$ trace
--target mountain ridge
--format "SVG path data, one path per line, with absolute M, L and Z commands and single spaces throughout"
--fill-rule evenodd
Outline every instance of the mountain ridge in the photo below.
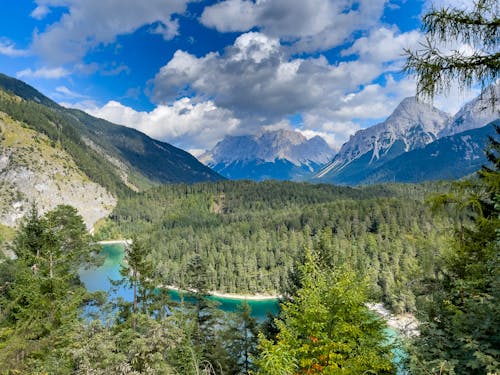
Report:
M 405 98 L 386 120 L 372 127 L 359 131 L 346 142 L 333 160 L 312 177 L 313 181 L 352 185 L 367 183 L 398 181 L 396 170 L 413 169 L 408 163 L 419 164 L 417 159 L 405 155 L 409 154 L 414 155 L 418 154 L 417 150 L 422 150 L 438 141 L 437 145 L 431 147 L 460 147 L 458 139 L 438 142 L 444 138 L 472 130 L 481 128 L 500 117 L 498 107 L 490 111 L 492 99 L 487 92 L 467 103 L 459 110 L 455 116 L 450 116 L 427 104 L 418 102 L 415 98 Z M 487 136 L 483 131 L 471 132 L 474 144 L 485 144 Z M 411 181 L 416 182 L 429 179 L 424 174 L 418 179 L 412 176 Z M 461 156 L 451 153 L 450 157 L 457 163 Z M 486 90 L 496 90 L 498 96 L 500 84 Z M 441 168 L 442 178 L 450 176 Z M 482 154 L 482 150 L 473 147 L 474 152 Z M 455 173 L 456 178 L 463 177 L 463 174 Z M 433 180 L 438 176 L 432 172 Z M 464 164 L 464 171 L 470 169 Z M 425 151 L 421 156 L 426 158 Z
M 219 141 L 213 149 L 200 156 L 199 160 L 228 178 L 241 179 L 247 178 L 255 180 L 274 179 L 299 179 L 316 170 L 323 164 L 330 160 L 334 152 L 319 135 L 307 140 L 300 132 L 284 129 L 266 131 L 252 135 L 226 136 L 223 140 Z
M 83 200 L 76 194 L 64 195 L 65 199 L 59 199 L 60 195 L 58 190 L 62 185 L 52 184 L 41 165 L 37 167 L 37 160 L 32 159 L 33 168 L 26 169 L 29 165 L 10 162 L 28 158 L 23 142 L 28 142 L 32 138 L 45 139 L 49 146 L 42 149 L 48 154 L 37 154 L 41 161 L 58 150 L 65 164 L 73 164 L 78 173 L 71 175 L 68 169 L 57 164 L 57 172 L 48 175 L 58 176 L 59 182 L 68 179 L 72 181 L 86 181 L 96 185 L 86 190 L 93 192 L 94 198 L 83 199 L 88 202 L 92 202 L 105 195 L 112 197 L 106 200 L 105 206 L 113 206 L 119 196 L 129 195 L 133 191 L 140 191 L 161 183 L 189 183 L 221 180 L 223 177 L 202 164 L 192 155 L 167 143 L 155 140 L 136 130 L 93 117 L 79 110 L 64 108 L 22 81 L 0 74 L 0 113 L 7 122 L 16 123 L 20 134 L 26 131 L 34 132 L 36 136 L 13 138 L 18 144 L 14 149 L 3 146 L 0 152 L 0 159 L 4 160 L 0 174 L 0 182 L 5 190 L 4 195 L 20 196 L 22 199 L 12 201 L 2 208 L 4 217 L 16 217 L 17 209 L 32 200 L 44 200 L 36 192 L 36 181 L 41 181 L 38 185 L 47 185 L 46 196 L 55 198 L 42 203 L 42 211 L 53 208 L 55 204 L 66 203 L 79 207 L 79 200 Z M 86 218 L 86 224 L 92 224 L 97 218 Z M 20 188 L 20 181 L 29 186 L 24 190 Z M 6 220 L 5 223 L 12 225 L 18 220 Z M 71 187 L 65 185 L 64 191 L 73 191 Z M 109 213 L 108 209 L 101 212 L 104 217 Z M 32 177 L 25 180 L 27 173 Z M 85 207 L 80 207 L 81 215 Z

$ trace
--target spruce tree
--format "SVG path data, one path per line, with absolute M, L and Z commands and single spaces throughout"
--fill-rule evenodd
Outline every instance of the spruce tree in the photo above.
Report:
M 475 203 L 465 212 L 472 218 L 472 225 L 459 228 L 454 239 L 454 247 L 443 257 L 443 278 L 428 285 L 427 305 L 421 306 L 421 335 L 415 339 L 411 348 L 410 364 L 413 374 L 497 374 L 500 370 L 500 243 L 499 239 L 500 221 L 500 144 L 496 139 L 491 139 L 488 155 L 491 165 L 483 167 L 478 173 L 478 180 L 462 200 Z M 496 127 L 497 131 L 500 136 L 500 128 Z

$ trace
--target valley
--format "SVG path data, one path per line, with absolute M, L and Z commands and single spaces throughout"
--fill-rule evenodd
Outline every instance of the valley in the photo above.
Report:
M 132 130 L 61 107 L 20 81 L 0 76 L 0 137 L 1 218 L 0 245 L 5 259 L 0 263 L 0 275 L 8 283 L 24 280 L 0 296 L 0 303 L 10 304 L 15 294 L 28 303 L 18 309 L 32 315 L 35 301 L 49 301 L 48 312 L 61 302 L 81 336 L 78 341 L 91 346 L 80 346 L 76 354 L 60 346 L 67 361 L 83 368 L 89 357 L 105 368 L 118 368 L 138 341 L 155 337 L 166 345 L 165 363 L 147 359 L 142 362 L 163 368 L 155 373 L 169 373 L 168 366 L 198 368 L 195 358 L 187 362 L 184 350 L 193 351 L 210 363 L 228 363 L 222 373 L 238 373 L 242 352 L 234 353 L 232 347 L 243 339 L 254 359 L 247 359 L 244 366 L 262 366 L 279 330 L 304 329 L 315 338 L 308 325 L 322 315 L 328 325 L 340 318 L 348 328 L 362 326 L 362 340 L 372 340 L 367 356 L 376 355 L 378 360 L 372 365 L 402 375 L 417 355 L 420 336 L 402 334 L 394 347 L 391 337 L 395 336 L 373 312 L 404 317 L 396 323 L 408 322 L 408 315 L 424 319 L 433 313 L 433 299 L 440 298 L 432 288 L 443 284 L 452 271 L 447 264 L 463 261 L 449 258 L 449 248 L 457 246 L 454 234 L 461 230 L 474 236 L 478 216 L 473 209 L 459 205 L 471 194 L 485 194 L 481 184 L 486 184 L 497 159 L 482 152 L 495 136 L 498 120 L 481 127 L 490 118 L 478 117 L 471 129 L 451 134 L 458 117 L 471 119 L 477 111 L 472 101 L 454 119 L 412 99 L 406 99 L 386 122 L 355 135 L 320 173 L 319 164 L 328 162 L 332 152 L 318 136 L 308 141 L 297 133 L 282 131 L 262 133 L 259 138 L 243 137 L 225 140 L 201 159 L 221 162 L 219 173 L 240 181 L 227 180 L 183 151 Z M 67 324 L 52 319 L 47 332 L 36 318 L 20 336 L 29 341 L 32 329 L 51 340 L 66 336 Z M 92 344 L 119 346 L 122 339 L 126 344 L 115 362 L 110 351 L 97 360 Z M 16 360 L 15 350 L 0 350 L 0 359 L 22 369 L 25 362 Z M 461 178 L 481 170 L 481 174 L 465 183 L 423 181 Z M 489 249 L 497 224 L 495 216 L 487 216 L 490 236 L 485 248 Z M 292 181 L 288 179 L 334 181 L 357 186 Z M 481 202 L 489 213 L 492 201 L 487 195 Z M 109 238 L 127 238 L 127 252 L 123 252 L 123 243 Z M 40 366 L 55 359 L 47 352 Z M 165 330 L 159 337 L 151 329 L 157 326 Z M 427 338 L 429 326 L 421 325 L 422 336 Z M 477 316 L 490 312 L 494 307 L 487 305 Z M 483 270 L 480 277 L 490 277 L 490 270 Z M 79 320 L 83 313 L 89 325 Z M 475 264 L 481 268 L 490 261 Z M 7 336 L 6 343 L 17 338 Z

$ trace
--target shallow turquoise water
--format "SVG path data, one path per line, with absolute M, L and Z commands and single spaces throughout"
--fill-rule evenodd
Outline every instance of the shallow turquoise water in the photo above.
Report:
M 97 268 L 80 271 L 80 277 L 89 291 L 94 291 L 101 290 L 110 291 L 111 285 L 110 280 L 119 280 L 121 277 L 119 270 L 124 256 L 123 251 L 123 245 L 119 244 L 103 245 L 103 254 L 105 258 L 104 264 Z M 251 308 L 252 316 L 259 321 L 263 321 L 266 317 L 267 311 L 274 315 L 277 314 L 279 307 L 279 301 L 275 299 L 260 301 L 246 300 Z M 231 312 L 237 311 L 243 300 L 212 296 L 208 298 L 219 303 L 219 308 L 224 311 Z M 120 288 L 114 295 L 122 297 L 127 300 L 132 300 L 132 290 L 125 288 Z M 170 289 L 169 293 L 172 301 L 179 301 L 180 297 L 179 292 Z

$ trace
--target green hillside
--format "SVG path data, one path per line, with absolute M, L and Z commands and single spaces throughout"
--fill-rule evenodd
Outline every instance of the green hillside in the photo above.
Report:
M 133 129 L 113 124 L 104 120 L 95 118 L 81 111 L 60 106 L 30 86 L 16 79 L 0 74 L 0 110 L 15 120 L 21 121 L 29 127 L 47 136 L 71 155 L 80 169 L 92 180 L 103 186 L 114 194 L 123 194 L 131 190 L 141 190 L 159 183 L 188 183 L 220 180 L 222 177 L 197 161 L 193 156 L 164 142 L 156 141 Z

